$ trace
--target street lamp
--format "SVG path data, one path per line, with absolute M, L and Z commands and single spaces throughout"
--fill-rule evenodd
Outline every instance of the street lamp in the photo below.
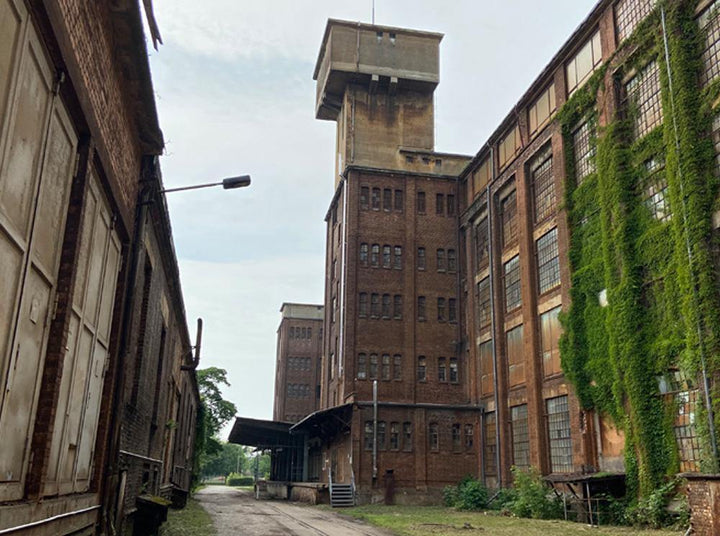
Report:
M 235 189 L 249 186 L 251 182 L 251 178 L 250 175 L 244 175 L 240 176 L 224 178 L 221 182 L 209 183 L 191 186 L 166 189 L 161 190 L 160 193 L 164 194 L 173 192 L 205 188 L 217 186 L 221 186 L 225 189 Z

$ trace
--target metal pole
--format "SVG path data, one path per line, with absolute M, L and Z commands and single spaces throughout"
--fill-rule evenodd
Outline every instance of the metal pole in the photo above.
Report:
M 214 183 L 208 183 L 197 185 L 181 187 L 166 189 L 160 191 L 160 193 L 168 193 L 180 191 L 199 189 L 217 186 L 224 184 L 221 182 L 216 182 Z
M 378 468 L 377 463 L 377 437 L 378 415 L 378 383 L 376 379 L 373 382 L 373 448 L 372 452 L 373 460 L 373 466 L 372 475 L 373 481 L 377 479 Z
M 704 345 L 704 340 L 700 318 L 698 315 L 696 325 L 701 365 L 701 370 L 705 403 L 707 411 L 708 426 L 713 454 L 713 466 L 717 467 L 718 459 L 718 450 L 716 434 L 714 423 L 714 414 L 711 402 L 709 378 L 707 372 Z M 679 162 L 677 171 L 682 203 L 683 230 L 691 278 L 692 295 L 696 306 L 698 305 L 697 290 L 695 284 L 694 259 L 688 231 L 687 212 L 687 207 L 682 174 L 682 167 Z M 663 34 L 664 51 L 668 80 L 676 151 L 679 158 L 680 150 L 677 122 L 675 112 L 674 94 L 667 36 L 665 13 L 664 7 L 661 6 L 661 18 Z

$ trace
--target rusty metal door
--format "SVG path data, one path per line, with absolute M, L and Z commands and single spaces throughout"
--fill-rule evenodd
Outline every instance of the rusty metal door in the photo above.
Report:
M 92 469 L 92 464 L 101 399 L 103 381 L 109 344 L 115 293 L 120 261 L 120 241 L 113 227 L 113 214 L 102 193 L 97 173 L 92 167 L 89 171 L 88 189 L 83 210 L 83 219 L 75 285 L 73 292 L 68 350 L 64 358 L 63 375 L 55 421 L 46 485 L 44 494 L 80 492 L 88 490 Z
M 54 295 L 70 187 L 77 149 L 77 137 L 62 103 L 53 92 L 55 76 L 37 35 L 22 4 L 13 0 L 0 0 L 0 67 L 6 69 L 7 76 L 0 77 L 0 109 L 3 113 L 0 134 L 0 274 L 0 402 L 0 500 L 18 499 L 22 496 L 31 433 L 33 428 Z

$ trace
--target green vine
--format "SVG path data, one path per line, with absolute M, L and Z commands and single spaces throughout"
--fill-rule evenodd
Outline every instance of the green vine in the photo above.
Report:
M 676 409 L 659 395 L 658 377 L 678 368 L 690 379 L 699 379 L 703 360 L 711 374 L 720 372 L 720 323 L 717 270 L 712 257 L 712 215 L 716 205 L 718 186 L 714 170 L 714 149 L 709 136 L 713 106 L 720 96 L 718 81 L 702 91 L 699 86 L 702 36 L 695 19 L 695 0 L 684 0 L 663 5 L 668 32 L 667 39 L 672 77 L 672 95 L 665 60 L 665 45 L 660 27 L 660 7 L 646 19 L 597 74 L 563 106 L 558 115 L 563 131 L 566 160 L 565 206 L 571 232 L 569 253 L 572 281 L 570 308 L 561 318 L 565 331 L 560 343 L 563 369 L 575 388 L 582 406 L 609 415 L 625 435 L 625 462 L 629 490 L 647 496 L 680 467 L 672 426 Z M 635 142 L 632 128 L 638 112 L 631 104 L 598 128 L 598 103 L 605 101 L 604 89 L 621 83 L 620 75 L 642 70 L 653 59 L 660 66 L 663 124 Z M 595 170 L 577 183 L 571 133 L 585 120 L 597 129 Z M 651 181 L 656 184 L 667 181 L 667 198 L 672 216 L 668 223 L 655 218 L 644 201 Z M 703 460 L 712 460 L 704 469 L 715 469 L 703 407 L 698 397 L 699 412 L 695 421 L 703 441 Z M 720 391 L 713 397 L 715 428 L 720 428 Z M 659 172 L 647 163 L 665 161 L 665 169 Z M 601 303 L 600 292 L 606 292 L 608 304 Z

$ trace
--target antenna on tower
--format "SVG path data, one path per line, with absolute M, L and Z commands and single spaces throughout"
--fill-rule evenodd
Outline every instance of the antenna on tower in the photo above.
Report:
M 375 22 L 375 0 L 372 0 L 372 23 L 374 26 Z

